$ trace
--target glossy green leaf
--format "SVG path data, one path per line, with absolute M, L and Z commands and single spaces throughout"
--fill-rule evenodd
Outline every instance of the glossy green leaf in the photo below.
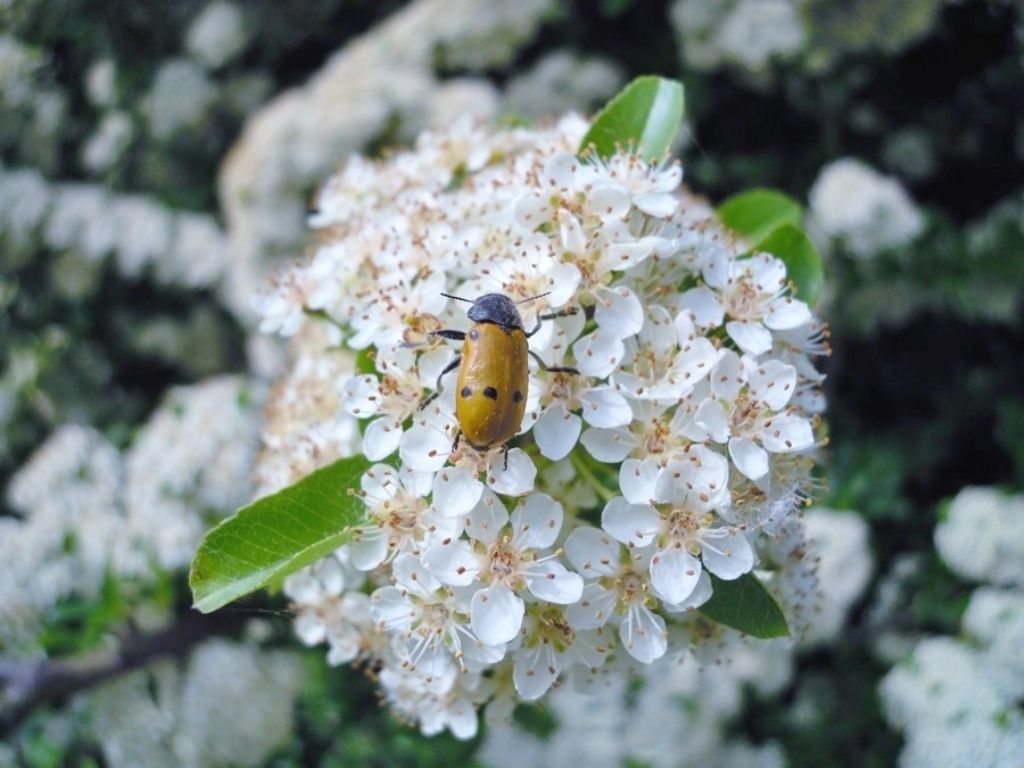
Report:
M 352 490 L 358 488 L 361 476 L 371 465 L 363 457 L 340 460 L 311 474 L 289 487 L 256 501 L 208 532 L 192 563 L 189 579 L 195 608 L 207 613 L 284 577 L 314 562 L 346 542 L 365 514 L 363 502 Z
M 713 594 L 710 600 L 699 608 L 700 612 L 714 621 L 758 638 L 768 638 L 788 636 L 789 630 L 785 617 L 779 605 L 760 581 L 752 574 L 748 573 L 735 580 L 723 580 L 711 575 Z
M 784 224 L 774 230 L 765 238 L 758 243 L 755 250 L 770 253 L 784 262 L 787 268 L 787 277 L 796 286 L 796 297 L 813 307 L 818 299 L 824 282 L 823 267 L 820 255 L 808 236 L 798 227 L 791 224 Z
M 802 218 L 802 207 L 797 201 L 777 191 L 766 189 L 754 189 L 732 196 L 719 205 L 717 212 L 722 223 L 751 243 L 758 243 L 778 227 L 788 224 L 799 226 Z
M 602 158 L 607 158 L 628 147 L 649 162 L 657 162 L 665 159 L 682 122 L 684 111 L 684 93 L 682 84 L 677 81 L 653 76 L 644 76 L 636 79 L 612 99 L 596 117 L 590 129 L 581 142 L 580 153 L 584 158 L 591 152 Z

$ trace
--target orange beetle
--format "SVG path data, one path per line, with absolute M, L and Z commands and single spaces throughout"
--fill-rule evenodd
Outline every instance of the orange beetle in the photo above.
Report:
M 421 407 L 432 401 L 439 393 L 442 376 L 459 368 L 456 398 L 456 417 L 460 430 L 455 440 L 453 451 L 463 436 L 474 449 L 484 450 L 505 444 L 519 431 L 525 412 L 528 383 L 528 355 L 533 356 L 544 371 L 578 374 L 574 367 L 548 367 L 539 356 L 528 348 L 528 339 L 539 330 L 543 321 L 577 313 L 575 307 L 539 316 L 535 327 L 529 332 L 525 331 L 516 303 L 502 293 L 488 293 L 473 301 L 448 294 L 444 296 L 472 304 L 467 314 L 473 324 L 469 331 L 439 330 L 430 333 L 435 336 L 463 342 L 462 352 L 437 376 L 437 391 Z M 525 299 L 523 303 L 548 295 L 542 294 Z

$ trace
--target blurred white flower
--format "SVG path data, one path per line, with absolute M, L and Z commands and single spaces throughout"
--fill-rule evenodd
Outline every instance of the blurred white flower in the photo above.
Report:
M 882 175 L 861 161 L 851 158 L 844 158 L 833 161 L 822 169 L 809 194 L 810 214 L 827 237 L 841 240 L 856 258 L 869 258 L 882 251 L 908 244 L 923 232 L 925 223 L 924 218 L 905 190 L 896 179 Z

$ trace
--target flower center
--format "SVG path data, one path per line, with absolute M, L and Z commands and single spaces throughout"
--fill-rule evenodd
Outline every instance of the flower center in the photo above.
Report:
M 510 582 L 518 573 L 521 560 L 521 556 L 519 552 L 508 546 L 508 542 L 502 541 L 492 545 L 490 549 L 490 573 L 495 581 Z

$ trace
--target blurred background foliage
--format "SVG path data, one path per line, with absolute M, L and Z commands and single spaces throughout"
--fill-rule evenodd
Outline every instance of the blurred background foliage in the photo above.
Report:
M 889 665 L 870 645 L 884 625 L 906 635 L 956 634 L 970 590 L 936 557 L 931 540 L 940 504 L 965 486 L 980 484 L 1024 491 L 1024 102 L 1024 9 L 1019 3 L 976 0 L 772 0 L 784 21 L 775 37 L 750 32 L 750 0 L 558 1 L 543 6 L 512 41 L 509 60 L 472 65 L 438 44 L 430 75 L 444 82 L 465 78 L 487 81 L 499 96 L 499 111 L 533 118 L 552 105 L 591 110 L 630 77 L 650 72 L 679 78 L 687 85 L 687 122 L 680 148 L 688 185 L 715 202 L 750 186 L 776 187 L 804 202 L 827 163 L 851 156 L 897 181 L 921 211 L 922 225 L 913 239 L 869 254 L 820 231 L 828 282 L 823 311 L 830 323 L 828 471 L 821 502 L 859 512 L 870 522 L 877 572 L 837 644 L 801 653 L 789 687 L 768 699 L 751 691 L 729 730 L 753 742 L 776 741 L 792 765 L 892 765 L 903 742 L 886 724 L 876 690 Z M 119 450 L 128 450 L 171 387 L 262 368 L 246 314 L 224 300 L 219 282 L 166 266 L 185 245 L 153 253 L 145 269 L 124 267 L 133 246 L 100 231 L 90 251 L 86 221 L 134 195 L 162 217 L 196 215 L 209 243 L 231 240 L 218 195 L 218 170 L 249 119 L 285 89 L 303 84 L 350 42 L 410 5 L 396 0 L 143 4 L 113 0 L 0 1 L 0 487 L 6 485 L 53 430 L 66 422 L 92 426 Z M 273 766 L 470 765 L 477 744 L 419 737 L 379 709 L 371 686 L 358 671 L 328 669 L 316 650 L 299 654 L 308 683 L 297 692 L 293 735 L 258 759 Z M 38 649 L 55 658 L 73 657 L 145 629 L 139 605 L 167 626 L 189 611 L 181 568 L 167 567 L 138 582 L 107 576 L 94 594 L 65 596 L 43 612 Z M 0 756 L 26 766 L 101 765 L 110 760 L 79 711 L 62 695 L 4 723 L 9 746 Z M 263 602 L 191 637 L 170 656 L 184 660 L 190 647 L 211 633 L 243 639 L 255 631 L 263 648 L 292 647 L 286 605 Z M 370 152 L 407 139 L 423 124 L 396 112 L 362 146 Z M 55 222 L 71 194 L 98 195 L 65 232 Z M 899 579 L 904 597 L 880 617 L 880 589 Z M 550 726 L 543 709 L 533 707 L 517 720 L 541 733 Z M 4 496 L 0 517 L 24 515 Z M 31 190 L 46 200 L 33 210 Z

